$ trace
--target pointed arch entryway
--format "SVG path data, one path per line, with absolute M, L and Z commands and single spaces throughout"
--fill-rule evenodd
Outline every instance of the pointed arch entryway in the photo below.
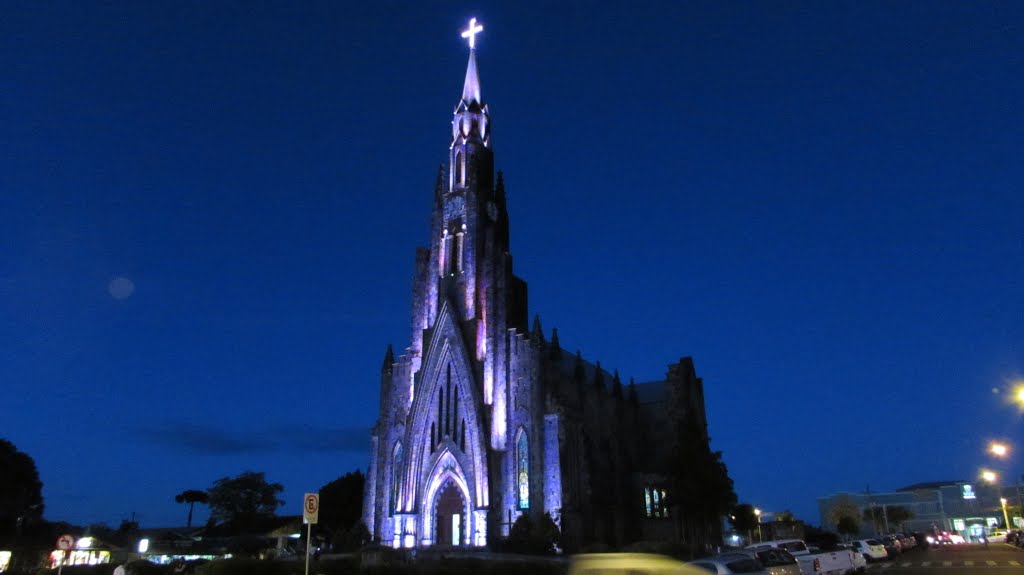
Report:
M 458 546 L 467 543 L 467 531 L 469 524 L 466 512 L 467 506 L 461 491 L 454 481 L 449 480 L 439 489 L 435 509 L 435 520 L 436 546 Z
M 446 449 L 437 458 L 428 476 L 427 485 L 421 516 L 422 545 L 466 545 L 473 544 L 477 527 L 470 496 L 471 488 L 463 468 L 455 456 Z

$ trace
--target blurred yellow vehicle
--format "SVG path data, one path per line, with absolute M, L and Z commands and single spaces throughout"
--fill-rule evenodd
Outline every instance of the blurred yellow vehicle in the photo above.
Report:
M 596 553 L 576 555 L 571 558 L 568 575 L 708 575 L 707 571 L 681 562 L 669 557 L 655 554 L 631 553 Z

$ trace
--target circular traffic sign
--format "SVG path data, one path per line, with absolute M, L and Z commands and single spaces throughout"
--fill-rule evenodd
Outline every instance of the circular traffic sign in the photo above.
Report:
M 61 550 L 69 550 L 73 548 L 75 540 L 73 536 L 69 534 L 64 534 L 59 537 L 57 541 L 57 548 Z
M 318 514 L 319 501 L 318 494 L 307 494 L 304 501 L 304 506 L 306 513 L 311 514 Z

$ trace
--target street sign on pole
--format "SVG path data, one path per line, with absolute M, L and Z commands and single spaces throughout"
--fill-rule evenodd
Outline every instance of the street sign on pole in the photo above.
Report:
M 318 522 L 319 500 L 319 493 L 307 493 L 304 495 L 303 510 L 303 517 L 304 523 L 311 524 L 315 524 Z
M 307 526 L 307 541 L 305 563 L 305 575 L 309 575 L 309 564 L 311 544 L 311 534 L 312 524 L 318 523 L 319 501 L 319 493 L 305 493 L 303 503 L 303 519 Z
M 74 537 L 69 534 L 64 534 L 59 537 L 57 541 L 57 548 L 62 551 L 62 557 L 58 566 L 58 575 L 61 575 L 63 566 L 67 561 L 69 551 L 74 547 L 75 541 Z

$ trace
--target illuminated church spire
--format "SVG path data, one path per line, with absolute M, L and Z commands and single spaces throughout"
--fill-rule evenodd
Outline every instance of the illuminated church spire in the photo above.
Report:
M 458 161 L 460 152 L 471 154 L 478 151 L 479 143 L 485 149 L 490 147 L 489 120 L 488 106 L 483 102 L 475 51 L 475 36 L 484 29 L 474 18 L 470 20 L 469 27 L 462 33 L 462 37 L 468 39 L 470 50 L 462 94 L 456 106 L 453 121 L 452 159 L 453 175 L 458 175 L 461 170 L 471 168 Z M 452 182 L 453 188 L 464 182 L 461 178 L 455 177 Z
M 482 25 L 478 24 L 475 18 L 471 18 L 468 29 L 461 33 L 463 38 L 468 38 L 470 48 L 470 52 L 462 95 L 462 99 L 467 105 L 473 102 L 481 103 L 481 94 L 479 78 L 477 70 L 475 54 L 475 35 L 483 30 Z

